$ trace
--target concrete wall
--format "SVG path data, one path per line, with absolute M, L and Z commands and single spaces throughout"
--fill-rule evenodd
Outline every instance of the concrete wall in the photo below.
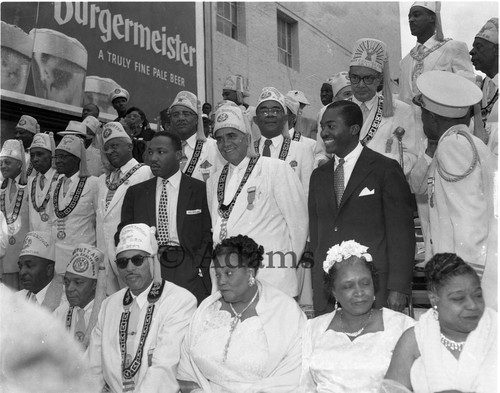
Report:
M 221 101 L 222 85 L 227 75 L 237 73 L 249 78 L 250 96 L 246 102 L 254 106 L 262 87 L 273 86 L 285 93 L 292 89 L 302 90 L 312 105 L 304 110 L 305 116 L 314 117 L 321 106 L 319 95 L 321 84 L 334 73 L 347 70 L 353 44 L 358 38 L 369 37 L 384 41 L 388 46 L 391 67 L 395 72 L 390 71 L 393 76 L 397 75 L 397 69 L 401 54 L 399 6 L 398 2 L 296 2 L 272 3 L 240 2 L 239 6 L 244 8 L 244 16 L 245 42 L 240 42 L 216 31 L 216 3 L 208 3 L 212 5 L 213 104 Z M 277 46 L 277 10 L 297 21 L 299 64 L 298 70 L 278 63 Z

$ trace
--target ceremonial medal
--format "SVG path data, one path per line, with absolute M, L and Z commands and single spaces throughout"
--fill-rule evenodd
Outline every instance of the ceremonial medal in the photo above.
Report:
M 16 239 L 15 238 L 11 236 L 9 239 L 9 243 L 10 245 L 14 245 L 16 243 Z
M 61 240 L 65 239 L 66 235 L 65 231 L 61 230 L 57 232 L 57 237 L 60 241 Z
M 85 334 L 83 332 L 79 331 L 77 332 L 75 332 L 75 338 L 78 340 L 76 341 L 83 342 L 84 340 Z
M 255 199 L 256 187 L 254 186 L 250 187 L 249 187 L 247 191 L 247 203 L 248 201 L 247 209 L 249 210 L 253 210 L 254 206 L 254 204 L 253 204 Z
M 41 213 L 41 219 L 43 222 L 47 222 L 49 218 L 49 215 L 47 213 L 43 213 L 42 215 Z

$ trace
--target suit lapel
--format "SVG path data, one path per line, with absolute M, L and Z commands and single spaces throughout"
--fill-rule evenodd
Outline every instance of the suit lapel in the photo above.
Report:
M 144 182 L 143 191 L 141 194 L 141 198 L 143 202 L 142 207 L 143 205 L 146 210 L 149 222 L 153 222 L 155 226 L 157 226 L 156 213 L 156 206 L 158 202 L 156 200 L 156 186 L 158 177 L 154 177 Z
M 359 184 L 365 179 L 372 170 L 370 163 L 373 161 L 370 157 L 370 153 L 367 147 L 364 147 L 355 165 L 352 173 L 350 177 L 345 190 L 342 197 L 339 209 L 345 205 L 346 201 L 351 195 Z

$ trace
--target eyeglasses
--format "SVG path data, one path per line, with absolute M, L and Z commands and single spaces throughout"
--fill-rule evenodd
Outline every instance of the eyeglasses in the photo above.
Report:
M 175 112 L 170 114 L 171 118 L 173 119 L 177 119 L 181 117 L 181 115 L 185 118 L 189 118 L 193 116 L 197 116 L 194 113 L 186 111 L 181 111 L 183 112 Z
M 266 108 L 262 108 L 262 109 L 257 110 L 257 114 L 261 116 L 268 117 L 271 115 L 274 116 L 279 116 L 277 115 L 282 114 L 285 112 L 280 108 L 269 108 L 271 109 Z
M 375 82 L 374 81 L 380 78 L 378 75 L 369 75 L 362 77 L 358 75 L 353 74 L 349 74 L 349 79 L 351 83 L 356 85 L 363 81 L 365 85 L 371 85 Z
M 126 269 L 130 260 L 132 262 L 134 266 L 138 267 L 142 266 L 142 265 L 147 258 L 150 258 L 150 256 L 136 255 L 133 256 L 129 258 L 117 258 L 115 262 L 117 266 L 120 269 Z

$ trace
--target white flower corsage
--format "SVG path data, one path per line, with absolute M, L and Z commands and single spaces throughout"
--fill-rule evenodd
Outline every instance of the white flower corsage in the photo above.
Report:
M 331 268 L 335 263 L 340 262 L 349 258 L 355 256 L 359 258 L 363 257 L 366 261 L 370 262 L 374 261 L 372 257 L 367 251 L 368 247 L 362 245 L 353 240 L 344 241 L 339 245 L 335 245 L 328 250 L 327 254 L 326 259 L 323 263 L 323 269 L 327 274 Z

